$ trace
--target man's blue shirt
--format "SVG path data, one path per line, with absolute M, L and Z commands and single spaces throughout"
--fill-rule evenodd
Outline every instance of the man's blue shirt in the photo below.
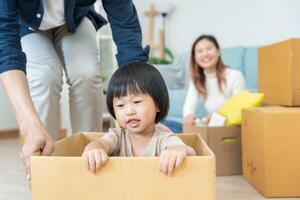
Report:
M 20 38 L 38 29 L 41 23 L 44 12 L 43 4 L 43 0 L 0 0 L 0 73 L 10 70 L 18 69 L 26 72 L 26 57 L 21 48 Z M 149 48 L 142 48 L 142 38 L 140 24 L 138 19 L 136 10 L 131 0 L 102 0 L 103 6 L 107 14 L 110 25 L 112 30 L 113 38 L 117 46 L 117 58 L 119 66 L 131 62 L 147 62 L 148 58 Z M 67 27 L 69 32 L 74 33 L 84 17 L 88 17 L 93 23 L 96 29 L 98 29 L 107 23 L 107 22 L 102 16 L 95 12 L 93 5 L 96 0 L 65 0 L 65 18 Z

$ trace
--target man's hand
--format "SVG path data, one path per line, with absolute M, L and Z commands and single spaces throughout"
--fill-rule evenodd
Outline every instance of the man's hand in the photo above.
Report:
M 49 155 L 53 151 L 54 145 L 50 137 L 45 130 L 34 107 L 33 103 L 30 96 L 27 80 L 24 72 L 17 70 L 11 70 L 0 74 L 0 79 L 2 83 L 7 96 L 12 106 L 15 115 L 19 125 L 21 133 L 23 134 L 25 141 L 23 148 L 22 153 L 23 160 L 26 168 L 26 174 L 29 182 L 31 178 L 30 171 L 30 156 L 37 151 L 41 151 L 42 155 Z
M 46 156 L 49 155 L 53 152 L 54 148 L 54 144 L 52 140 L 45 130 L 43 128 L 39 128 L 33 127 L 35 128 L 31 128 L 24 131 L 25 139 L 24 144 L 22 150 L 22 158 L 25 166 L 27 179 L 28 179 L 29 183 L 31 179 L 30 160 L 30 156 L 35 153 L 37 152 L 41 152 L 41 156 L 42 155 Z

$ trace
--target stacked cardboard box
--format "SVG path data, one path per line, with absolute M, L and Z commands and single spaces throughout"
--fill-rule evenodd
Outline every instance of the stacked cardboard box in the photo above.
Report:
M 265 93 L 265 98 L 264 103 L 272 105 L 295 106 L 300 106 L 300 43 L 300 39 L 291 39 L 264 47 L 258 49 L 258 68 L 258 86 L 259 92 Z
M 247 109 L 243 111 L 242 140 L 243 162 L 243 174 L 246 179 L 266 197 L 295 197 L 300 196 L 300 108 L 274 107 L 269 106 L 253 109 Z
M 291 39 L 279 43 L 264 47 L 259 49 L 259 92 L 265 93 L 265 103 L 269 105 L 278 105 L 276 106 L 270 106 L 252 109 L 246 109 L 243 111 L 242 134 L 243 170 L 244 177 L 258 190 L 266 197 L 300 197 L 300 106 L 300 95 L 300 39 Z
M 216 172 L 217 176 L 228 175 L 237 175 L 242 174 L 242 163 L 241 140 L 241 126 L 216 126 L 208 127 L 210 126 L 187 125 L 185 123 L 183 133 L 196 133 L 200 134 L 203 139 L 214 153 L 216 158 Z
M 198 156 L 188 157 L 184 160 L 183 165 L 179 167 L 171 177 L 166 176 L 158 170 L 158 157 L 110 157 L 105 166 L 95 175 L 91 174 L 85 167 L 83 160 L 80 156 L 87 143 L 100 137 L 103 134 L 97 133 L 83 133 L 70 136 L 57 142 L 53 153 L 51 157 L 39 156 L 33 156 L 31 160 L 32 178 L 31 184 L 32 188 L 32 200 L 84 200 L 82 199 L 94 200 L 102 199 L 109 200 L 144 200 L 165 199 L 180 200 L 184 199 L 195 200 L 201 199 L 212 200 L 216 200 L 215 183 L 215 159 L 212 152 L 198 134 L 184 134 L 180 135 L 181 139 L 196 150 Z

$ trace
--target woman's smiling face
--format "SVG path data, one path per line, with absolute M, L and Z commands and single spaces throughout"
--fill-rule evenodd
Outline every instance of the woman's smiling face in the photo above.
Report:
M 207 39 L 202 39 L 204 40 L 200 40 L 195 46 L 194 53 L 196 63 L 205 71 L 215 71 L 220 56 L 220 52 L 218 48 L 214 45 L 215 44 Z

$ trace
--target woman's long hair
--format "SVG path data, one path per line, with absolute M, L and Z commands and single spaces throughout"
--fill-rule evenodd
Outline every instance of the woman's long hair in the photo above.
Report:
M 194 42 L 192 46 L 190 60 L 191 77 L 200 95 L 205 99 L 207 98 L 207 90 L 205 82 L 206 79 L 205 74 L 203 68 L 196 63 L 195 56 L 195 48 L 198 42 L 202 40 L 206 39 L 213 43 L 220 52 L 220 48 L 218 43 L 215 37 L 211 35 L 200 35 Z M 220 91 L 223 92 L 223 87 L 226 83 L 225 74 L 224 75 L 225 69 L 226 67 L 221 58 L 221 56 L 219 56 L 219 57 L 216 68 L 216 74 L 218 82 L 218 86 Z

